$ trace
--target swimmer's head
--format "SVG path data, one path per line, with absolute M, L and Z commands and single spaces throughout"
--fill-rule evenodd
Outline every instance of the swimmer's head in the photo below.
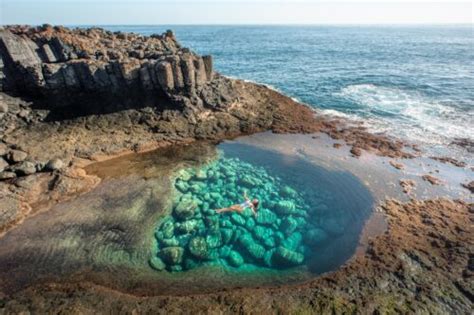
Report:
M 255 209 L 257 209 L 259 204 L 259 200 L 258 199 L 254 199 L 253 198 L 252 203 Z

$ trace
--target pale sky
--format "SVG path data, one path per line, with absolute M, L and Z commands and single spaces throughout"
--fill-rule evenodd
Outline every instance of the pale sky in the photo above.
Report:
M 437 2 L 420 0 L 411 1 L 407 0 L 347 0 L 343 1 L 305 0 L 251 0 L 222 0 L 218 1 L 188 0 L 115 0 L 0 0 L 0 24 L 31 24 L 96 25 L 131 24 L 151 25 L 164 24 L 452 24 L 473 24 L 473 6 L 472 1 L 459 2 L 446 0 Z

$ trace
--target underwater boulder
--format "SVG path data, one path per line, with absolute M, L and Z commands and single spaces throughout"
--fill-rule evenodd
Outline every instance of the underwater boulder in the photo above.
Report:
M 180 192 L 185 193 L 189 190 L 189 184 L 186 182 L 181 180 L 177 180 L 177 183 L 176 181 L 175 186 Z
M 312 228 L 308 230 L 307 230 L 304 235 L 304 242 L 309 245 L 313 245 L 321 243 L 327 240 L 328 236 L 327 232 L 322 229 L 318 228 Z
M 276 243 L 274 238 L 272 237 L 268 237 L 264 239 L 263 238 L 263 242 L 262 240 L 264 246 L 268 248 L 272 248 L 276 246 Z
M 165 263 L 158 257 L 154 256 L 149 260 L 149 266 L 158 271 L 161 271 L 165 269 L 166 267 Z
M 176 247 L 166 247 L 161 250 L 160 255 L 160 256 L 167 264 L 172 265 L 177 265 L 181 263 L 183 258 L 183 252 L 184 252 L 183 248 L 175 246 Z
M 218 231 L 210 231 L 206 236 L 206 243 L 208 244 L 209 248 L 216 248 L 221 246 L 222 244 L 222 240 L 221 233 Z
M 197 229 L 198 221 L 196 220 L 186 220 L 188 221 L 180 222 L 176 223 L 175 229 L 176 229 L 178 233 L 187 234 L 189 234 L 195 231 L 196 227 Z
M 259 181 L 255 178 L 249 175 L 243 175 L 243 176 L 239 178 L 238 182 L 240 186 L 245 186 L 243 187 L 251 188 L 255 187 L 258 183 Z
M 179 246 L 180 243 L 176 237 L 171 237 L 173 238 L 166 239 L 162 239 L 161 241 L 161 245 L 164 247 L 168 247 Z
M 272 256 L 272 261 L 271 261 L 273 265 L 281 267 L 289 267 L 299 265 L 304 261 L 304 255 L 295 251 L 287 249 L 282 246 L 278 246 Z
M 221 233 L 222 241 L 224 244 L 229 244 L 232 238 L 234 231 L 230 228 L 222 228 L 220 229 Z
M 195 175 L 194 178 L 198 180 L 205 180 L 207 179 L 207 175 L 205 171 L 201 170 L 198 170 Z
M 174 212 L 177 218 L 182 219 L 187 219 L 193 216 L 196 208 L 198 207 L 197 203 L 195 199 L 191 197 L 188 197 L 188 195 L 183 195 L 183 196 L 175 207 Z
M 289 200 L 281 200 L 275 205 L 275 209 L 277 213 L 285 215 L 292 214 L 296 212 L 297 211 L 296 206 L 293 201 Z
M 256 222 L 259 224 L 266 225 L 270 225 L 274 223 L 277 219 L 277 218 L 276 214 L 271 211 L 267 209 L 260 209 L 262 210 L 258 211 L 258 214 L 256 218 Z
M 276 248 L 272 248 L 265 252 L 263 259 L 264 263 L 267 267 L 273 267 L 272 261 L 272 257 L 274 253 L 276 250 Z
M 281 245 L 288 249 L 292 250 L 296 250 L 301 243 L 303 238 L 302 234 L 299 232 L 295 232 L 283 240 L 282 239 Z
M 193 174 L 192 173 L 189 169 L 182 169 L 178 171 L 178 178 L 182 180 L 183 181 L 189 181 L 191 179 Z
M 245 228 L 250 231 L 255 227 L 255 220 L 251 217 L 247 219 L 245 224 Z
M 236 213 L 233 213 L 231 216 L 231 218 L 232 222 L 233 222 L 238 225 L 244 226 L 246 223 L 245 219 L 240 215 Z
M 219 248 L 219 254 L 220 258 L 227 258 L 230 254 L 232 250 L 231 246 L 221 246 L 223 247 Z
M 169 221 L 166 221 L 161 225 L 160 230 L 162 233 L 164 239 L 168 239 L 173 237 L 174 235 L 174 225 L 172 221 L 171 220 L 167 220 Z
M 299 195 L 298 194 L 294 189 L 290 187 L 285 185 L 281 190 L 280 192 L 281 196 L 282 196 L 286 198 L 295 198 Z
M 294 218 L 290 216 L 282 220 L 281 227 L 282 230 L 285 235 L 289 235 L 293 233 L 297 228 L 298 227 L 298 223 Z
M 244 264 L 244 260 L 242 256 L 236 251 L 231 251 L 228 256 L 227 258 L 230 265 L 234 267 L 239 267 Z
M 342 223 L 335 218 L 333 217 L 324 217 L 321 221 L 321 225 L 324 230 L 330 234 L 335 236 L 339 236 L 343 234 L 344 232 L 344 227 Z
M 265 248 L 261 245 L 255 242 L 255 241 L 249 233 L 245 234 L 242 234 L 239 238 L 238 240 L 240 245 L 245 252 L 251 257 L 256 259 L 260 259 L 264 257 L 263 256 L 265 252 Z
M 192 238 L 189 242 L 188 247 L 190 253 L 194 256 L 198 258 L 203 259 L 207 257 L 208 255 L 208 245 L 205 238 L 197 236 L 197 237 Z

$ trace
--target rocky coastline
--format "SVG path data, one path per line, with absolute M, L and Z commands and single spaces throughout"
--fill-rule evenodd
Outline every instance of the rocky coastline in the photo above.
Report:
M 225 77 L 214 70 L 211 56 L 201 56 L 180 45 L 172 32 L 150 36 L 108 31 L 99 28 L 71 29 L 59 26 L 7 26 L 0 29 L 0 208 L 0 237 L 29 217 L 53 204 L 89 191 L 99 184 L 101 178 L 86 173 L 85 166 L 121 155 L 142 152 L 177 144 L 187 144 L 197 140 L 216 143 L 222 140 L 264 131 L 279 133 L 324 133 L 349 145 L 353 157 L 363 156 L 366 152 L 390 158 L 414 158 L 418 149 L 383 135 L 373 135 L 362 127 L 348 125 L 344 121 L 323 116 L 308 107 L 265 86 Z M 457 201 L 441 200 L 421 202 L 414 200 L 404 204 L 388 200 L 383 206 L 388 217 L 389 228 L 386 233 L 372 241 L 366 252 L 338 271 L 303 285 L 268 289 L 245 289 L 202 296 L 168 297 L 137 297 L 89 283 L 53 284 L 29 288 L 12 296 L 0 291 L 0 312 L 17 313 L 27 310 L 77 312 L 93 311 L 86 304 L 122 313 L 151 312 L 159 305 L 162 313 L 177 312 L 183 308 L 204 312 L 211 310 L 227 313 L 239 312 L 314 311 L 340 313 L 361 313 L 388 310 L 403 312 L 422 310 L 429 312 L 468 312 L 473 303 L 472 274 L 472 247 L 474 241 L 468 227 L 472 219 L 472 205 Z M 445 161 L 464 168 L 455 160 Z M 401 169 L 400 164 L 391 164 L 394 168 Z M 472 182 L 465 188 L 472 191 Z

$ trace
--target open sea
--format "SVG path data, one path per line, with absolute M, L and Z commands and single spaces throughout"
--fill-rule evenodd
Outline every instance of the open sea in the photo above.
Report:
M 467 138 L 474 142 L 474 29 L 472 25 L 440 26 L 105 26 L 108 30 L 134 32 L 146 35 L 172 29 L 181 43 L 200 54 L 211 54 L 214 58 L 215 69 L 225 75 L 267 84 L 298 100 L 332 115 L 341 116 L 364 123 L 371 131 L 384 133 L 420 144 L 431 153 L 448 154 L 463 159 L 471 160 L 473 156 L 463 149 L 449 144 L 457 138 Z

